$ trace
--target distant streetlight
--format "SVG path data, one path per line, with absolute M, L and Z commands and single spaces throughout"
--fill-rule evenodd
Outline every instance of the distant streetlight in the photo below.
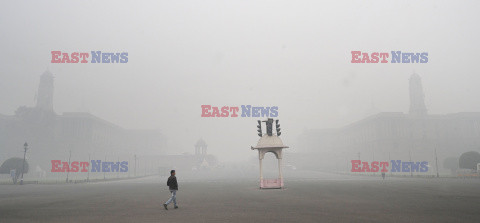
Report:
M 22 168 L 22 173 L 21 178 L 20 185 L 23 185 L 23 177 L 25 166 L 26 152 L 28 148 L 28 145 L 26 141 L 24 144 L 24 158 Z
M 389 162 L 391 162 L 391 155 L 389 151 L 388 155 L 389 159 L 388 157 Z M 390 172 L 390 176 L 392 176 L 393 175 L 391 170 Z
M 87 182 L 89 182 L 89 172 L 91 171 L 87 171 Z M 89 157 L 88 162 L 91 162 L 91 158 L 89 153 Z
M 409 155 L 410 163 L 412 163 L 411 152 L 411 150 L 409 150 Z M 411 177 L 413 177 L 413 175 L 412 168 L 410 168 Z
M 106 175 L 105 171 L 101 170 L 104 172 L 104 182 L 106 179 Z M 105 153 L 105 157 L 104 162 L 108 161 L 107 160 L 107 156 Z
M 117 170 L 117 178 L 119 178 L 119 172 L 120 172 L 118 168 Z M 120 165 L 119 158 L 118 156 L 117 160 L 117 164 Z
M 434 151 L 435 153 L 435 157 L 436 169 L 436 173 L 437 179 L 439 177 L 438 162 L 437 151 L 435 147 Z
M 372 162 L 376 161 L 375 160 L 375 156 L 373 148 L 372 150 Z M 373 172 L 374 177 L 375 176 L 375 172 Z
M 69 166 L 69 170 L 67 172 L 66 183 L 69 183 L 69 179 L 68 181 L 70 169 L 71 154 L 71 149 L 69 152 L 69 161 L 68 162 Z

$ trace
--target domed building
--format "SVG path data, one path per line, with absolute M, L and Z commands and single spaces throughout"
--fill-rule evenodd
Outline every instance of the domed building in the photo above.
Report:
M 380 112 L 339 128 L 313 129 L 306 129 L 298 139 L 299 154 L 292 154 L 292 158 L 302 168 L 350 172 L 350 166 L 344 164 L 353 159 L 370 160 L 422 160 L 434 164 L 435 160 L 434 150 L 438 155 L 439 161 L 452 156 L 458 156 L 459 153 L 474 150 L 480 148 L 480 112 L 460 112 L 448 114 L 430 114 L 425 103 L 425 96 L 421 77 L 416 72 L 408 79 L 410 105 L 407 113 L 401 112 Z M 427 174 L 434 175 L 436 168 L 430 168 Z
M 207 155 L 207 145 L 205 141 L 201 138 L 196 142 L 194 146 L 195 148 L 195 156 L 201 156 L 203 157 Z

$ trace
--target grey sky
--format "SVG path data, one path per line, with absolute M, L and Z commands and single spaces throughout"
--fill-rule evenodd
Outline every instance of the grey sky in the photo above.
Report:
M 218 155 L 221 160 L 244 160 L 256 154 L 248 148 L 256 143 L 256 118 L 201 118 L 201 105 L 238 106 L 245 104 L 260 106 L 279 106 L 279 117 L 282 126 L 284 142 L 295 150 L 296 138 L 306 128 L 324 128 L 339 127 L 364 117 L 373 103 L 381 111 L 408 111 L 408 78 L 415 70 L 422 78 L 429 113 L 449 113 L 465 111 L 480 111 L 477 97 L 480 93 L 478 68 L 480 5 L 477 1 L 41 1 L 3 1 L 0 5 L 0 114 L 12 114 L 19 105 L 32 105 L 39 78 L 48 66 L 55 77 L 54 109 L 58 113 L 73 111 L 86 111 L 125 128 L 159 128 L 169 137 L 170 153 L 193 152 L 193 143 L 202 136 L 209 145 L 209 152 Z M 67 52 L 99 50 L 107 52 L 128 52 L 129 63 L 123 64 L 50 64 L 52 49 Z M 394 49 L 409 52 L 429 52 L 428 64 L 350 64 L 352 50 L 371 52 L 389 52 Z

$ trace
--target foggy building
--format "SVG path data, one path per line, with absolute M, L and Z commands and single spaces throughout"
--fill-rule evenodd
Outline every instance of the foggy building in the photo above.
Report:
M 23 143 L 28 142 L 30 149 L 27 154 L 30 163 L 48 171 L 52 159 L 68 160 L 68 153 L 72 150 L 72 158 L 86 160 L 89 154 L 103 157 L 107 154 L 123 155 L 128 156 L 138 155 L 163 154 L 166 149 L 166 139 L 160 130 L 137 130 L 125 129 L 89 113 L 81 112 L 68 112 L 58 115 L 53 111 L 54 77 L 50 71 L 46 71 L 41 75 L 37 93 L 35 107 L 20 106 L 13 115 L 0 115 L 0 161 L 13 157 L 20 157 Z
M 194 154 L 188 153 L 168 155 L 152 156 L 148 158 L 159 164 L 159 167 L 164 171 L 169 169 L 186 170 L 199 170 L 212 168 L 218 166 L 218 161 L 216 157 L 211 154 L 207 154 L 207 143 L 203 139 L 199 139 L 194 145 Z
M 36 96 L 36 108 L 47 111 L 51 112 L 55 111 L 53 109 L 53 104 L 54 82 L 54 78 L 52 73 L 48 70 L 41 75 L 38 90 L 38 92 Z
M 424 99 L 424 94 L 421 79 L 419 75 L 415 73 L 413 74 L 412 74 L 409 80 L 410 105 L 410 109 L 409 114 L 412 115 L 426 115 L 427 111 Z
M 307 154 L 313 154 L 317 157 L 323 157 L 325 161 L 335 168 L 345 170 L 350 159 L 377 160 L 401 159 L 406 160 L 423 160 L 430 161 L 433 165 L 436 149 L 440 166 L 445 158 L 451 156 L 459 156 L 463 152 L 480 149 L 480 112 L 462 112 L 451 114 L 427 114 L 421 80 L 418 74 L 413 74 L 410 78 L 410 109 L 408 114 L 400 112 L 381 112 L 370 116 L 366 118 L 337 129 L 318 129 L 306 130 L 299 138 L 299 152 Z M 334 167 L 340 163 L 341 167 Z
M 206 157 L 207 153 L 207 146 L 206 142 L 202 139 L 199 139 L 194 146 L 195 148 L 195 156 L 202 159 Z

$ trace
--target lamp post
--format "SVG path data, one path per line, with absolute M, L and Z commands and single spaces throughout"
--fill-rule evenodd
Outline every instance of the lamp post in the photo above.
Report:
M 436 173 L 437 179 L 439 177 L 438 162 L 437 151 L 435 147 L 434 151 L 435 153 L 435 157 L 436 169 Z
M 26 141 L 24 144 L 24 158 L 22 168 L 22 173 L 21 178 L 20 185 L 23 185 L 23 177 L 25 166 L 26 152 L 28 148 L 28 145 Z
M 104 182 L 106 179 L 106 175 L 105 171 L 102 170 L 104 174 Z M 104 162 L 108 161 L 107 160 L 107 156 L 105 153 L 105 160 L 104 158 L 105 161 Z
M 373 148 L 372 150 L 372 162 L 376 161 L 375 160 L 375 156 Z M 375 172 L 373 172 L 374 177 L 375 176 Z
M 388 158 L 389 156 L 388 161 L 391 162 L 391 158 L 390 153 L 389 151 Z M 392 176 L 393 175 L 391 170 L 390 172 L 390 176 Z
M 409 155 L 410 163 L 412 163 L 411 152 L 411 150 L 409 150 Z M 411 177 L 413 177 L 413 175 L 412 168 L 410 168 Z
M 67 183 L 69 183 L 69 178 L 68 180 L 69 176 L 70 168 L 71 154 L 71 149 L 69 152 L 69 161 L 68 162 L 69 166 L 69 170 L 67 171 L 66 182 Z
M 117 173 L 117 178 L 119 178 L 119 172 L 120 172 L 118 168 Z M 118 156 L 117 160 L 117 164 L 120 165 L 119 158 Z
M 89 182 L 89 172 L 91 171 L 87 171 L 87 182 Z M 89 156 L 88 162 L 91 162 L 90 153 Z

